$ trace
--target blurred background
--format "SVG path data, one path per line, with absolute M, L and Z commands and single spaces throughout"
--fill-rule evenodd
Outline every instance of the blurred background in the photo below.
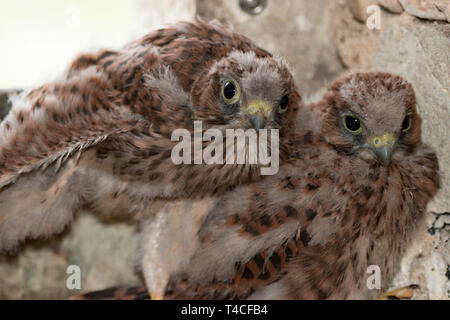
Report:
M 37 85 L 54 78 L 63 72 L 77 53 L 105 48 L 117 48 L 153 30 L 180 20 L 192 20 L 197 16 L 207 21 L 216 19 L 247 36 L 260 46 L 271 52 L 285 57 L 294 72 L 301 92 L 306 101 L 319 99 L 327 84 L 346 73 L 357 70 L 383 70 L 401 75 L 411 82 L 416 90 L 418 109 L 423 119 L 423 139 L 434 147 L 439 157 L 442 175 L 442 190 L 429 207 L 428 230 L 423 230 L 404 258 L 402 269 L 392 285 L 396 287 L 416 283 L 422 286 L 414 298 L 427 299 L 450 299 L 450 213 L 450 150 L 449 136 L 450 94 L 450 0 L 182 0 L 133 0 L 112 2 L 104 0 L 42 0 L 38 2 L 29 0 L 17 0 L 1 3 L 0 11 L 0 120 L 7 112 L 9 107 L 7 97 L 11 92 Z M 82 292 L 101 289 L 115 285 L 141 283 L 142 279 L 135 266 L 138 231 L 135 226 L 124 224 L 106 224 L 89 215 L 80 215 L 71 229 L 53 240 L 30 242 L 17 254 L 7 257 L 0 257 L 0 299 L 40 298 L 61 299 Z M 66 267 L 71 264 L 79 265 L 82 271 L 82 290 L 68 290 L 66 286 Z

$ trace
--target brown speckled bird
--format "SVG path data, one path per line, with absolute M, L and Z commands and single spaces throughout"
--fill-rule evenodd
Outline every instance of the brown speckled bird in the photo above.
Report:
M 297 132 L 297 138 L 290 146 L 292 161 L 280 167 L 279 173 L 264 180 L 240 187 L 221 196 L 200 201 L 187 201 L 167 204 L 143 232 L 143 243 L 149 244 L 142 254 L 150 269 L 144 271 L 148 289 L 154 298 L 182 299 L 371 299 L 379 297 L 388 287 L 404 251 L 416 229 L 421 227 L 426 206 L 439 187 L 438 162 L 435 153 L 421 142 L 421 119 L 416 110 L 414 92 L 410 84 L 400 77 L 384 73 L 355 73 L 332 84 L 322 101 L 312 107 L 322 116 L 320 133 L 311 131 Z M 368 289 L 368 267 L 373 265 L 380 267 L 381 289 Z
M 280 144 L 288 137 L 296 109 L 291 107 L 300 99 L 285 62 L 256 46 L 248 39 L 223 27 L 198 21 L 194 23 L 180 23 L 172 27 L 156 31 L 116 51 L 103 50 L 96 54 L 83 54 L 73 62 L 62 78 L 13 98 L 13 109 L 0 125 L 0 251 L 11 249 L 26 238 L 47 237 L 62 230 L 81 207 L 87 206 L 95 211 L 109 215 L 119 214 L 146 215 L 152 199 L 170 199 L 200 197 L 206 194 L 217 194 L 233 186 L 260 178 L 259 165 L 248 164 L 204 165 L 175 165 L 171 158 L 171 150 L 179 141 L 171 141 L 172 131 L 181 128 L 192 130 L 194 120 L 202 120 L 202 129 L 216 128 L 223 132 L 229 128 L 279 129 Z

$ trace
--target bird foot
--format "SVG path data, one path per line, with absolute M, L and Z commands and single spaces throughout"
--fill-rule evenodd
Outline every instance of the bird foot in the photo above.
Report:
M 149 291 L 150 299 L 153 300 L 162 300 L 164 299 L 162 295 L 160 294 L 154 294 L 150 292 Z
M 384 293 L 382 298 L 378 299 L 381 300 L 391 300 L 406 299 L 410 299 L 414 294 L 414 290 L 420 289 L 420 286 L 416 284 L 413 284 L 408 286 L 397 289 L 387 292 Z

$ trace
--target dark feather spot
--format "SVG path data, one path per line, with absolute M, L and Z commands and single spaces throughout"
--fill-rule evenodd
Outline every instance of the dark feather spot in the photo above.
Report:
M 273 252 L 269 259 L 273 266 L 278 270 L 282 269 L 281 268 L 281 265 L 282 261 L 280 257 L 277 252 Z
M 140 159 L 138 158 L 131 158 L 128 162 L 129 165 L 135 165 L 139 163 L 140 163 Z
M 140 287 L 131 287 L 127 289 L 125 295 L 133 295 L 137 293 L 139 288 Z
M 304 144 L 305 143 L 312 143 L 313 139 L 313 133 L 310 131 L 308 131 L 303 137 Z
M 91 292 L 84 294 L 83 297 L 89 300 L 90 299 L 94 300 L 95 299 L 101 299 L 114 298 L 117 290 L 120 288 L 116 287 L 112 287 L 114 288 L 110 288 L 102 290 Z
M 263 269 L 265 260 L 263 258 L 261 255 L 262 254 L 257 254 L 253 259 L 255 262 L 258 268 L 261 270 Z
M 314 210 L 310 209 L 307 209 L 305 213 L 308 220 L 311 221 L 317 214 Z
M 109 51 L 107 50 L 101 54 L 98 58 L 97 61 L 99 61 L 111 55 L 115 54 L 115 52 L 113 51 Z
M 285 253 L 287 257 L 288 258 L 292 257 L 294 255 L 294 251 L 290 246 L 289 244 L 293 243 L 295 247 L 295 244 L 291 241 L 286 245 L 285 249 Z
M 351 258 L 352 259 L 352 263 L 355 264 L 356 264 L 356 262 L 358 258 L 358 253 L 356 252 L 354 252 Z
M 77 93 L 79 91 L 77 86 L 75 84 L 72 88 L 71 86 L 70 92 L 73 94 Z
M 255 236 L 259 235 L 260 233 L 254 225 L 254 224 L 250 222 L 245 225 L 245 232 L 247 232 Z
M 155 145 L 155 146 L 150 147 L 150 149 L 149 149 L 147 154 L 149 157 L 158 154 L 164 150 L 160 147 Z
M 103 66 L 103 70 L 106 71 L 107 68 L 112 64 L 113 60 L 112 60 L 105 62 Z
M 286 216 L 288 217 L 295 218 L 298 216 L 298 213 L 296 209 L 291 206 L 290 207 L 289 205 L 284 207 L 284 211 L 286 212 Z
M 162 175 L 161 173 L 153 173 L 149 175 L 148 180 L 149 181 L 151 181 L 159 179 Z
M 330 294 L 329 292 L 323 290 L 319 290 L 318 293 L 318 299 L 320 300 L 324 300 L 328 298 Z
M 289 182 L 284 186 L 287 188 L 292 190 L 293 188 L 294 190 L 294 186 L 291 181 L 287 181 Z
M 302 229 L 300 235 L 300 240 L 306 248 L 306 245 L 307 247 L 309 243 L 311 239 L 311 238 L 308 232 L 304 229 Z
M 266 227 L 271 227 L 272 225 L 271 221 L 270 216 L 267 215 L 263 215 L 260 220 L 261 221 L 261 225 L 262 225 Z
M 253 279 L 254 276 L 251 270 L 246 266 L 245 267 L 242 277 L 249 280 Z
M 155 159 L 155 161 L 154 159 L 150 165 L 149 164 L 148 170 L 152 171 L 154 170 L 161 164 L 162 160 L 160 159 Z

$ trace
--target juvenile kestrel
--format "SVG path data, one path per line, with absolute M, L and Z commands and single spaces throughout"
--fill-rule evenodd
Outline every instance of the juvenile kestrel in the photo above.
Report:
M 179 142 L 170 140 L 174 129 L 184 128 L 192 131 L 194 120 L 202 121 L 202 131 L 213 128 L 225 133 L 227 129 L 279 129 L 280 145 L 289 134 L 296 109 L 295 105 L 299 99 L 292 77 L 285 63 L 252 43 L 249 39 L 218 25 L 196 22 L 183 23 L 153 32 L 118 51 L 103 50 L 96 54 L 83 54 L 74 61 L 61 79 L 44 85 L 12 99 L 13 108 L 0 125 L 0 251 L 11 249 L 26 238 L 47 237 L 62 230 L 72 219 L 77 210 L 85 206 L 106 215 L 136 215 L 146 211 L 152 200 L 157 198 L 170 199 L 199 197 L 208 194 L 217 194 L 234 186 L 260 177 L 259 164 L 175 165 L 171 158 L 172 148 Z
M 297 132 L 297 137 L 290 146 L 292 161 L 281 166 L 278 174 L 261 181 L 239 187 L 221 196 L 197 202 L 188 201 L 169 204 L 147 228 L 142 240 L 148 244 L 143 253 L 153 270 L 144 270 L 148 288 L 154 297 L 172 299 L 369 299 L 378 298 L 382 291 L 387 289 L 393 276 L 398 269 L 400 259 L 415 230 L 421 227 L 426 206 L 439 187 L 438 162 L 435 153 L 421 142 L 421 119 L 416 110 L 414 92 L 410 84 L 398 76 L 378 72 L 353 74 L 332 84 L 321 102 L 314 106 L 322 118 L 320 133 L 309 131 Z M 380 272 L 381 288 L 377 290 L 367 286 L 367 280 L 377 266 Z M 179 218 L 197 212 L 197 220 L 182 224 Z

